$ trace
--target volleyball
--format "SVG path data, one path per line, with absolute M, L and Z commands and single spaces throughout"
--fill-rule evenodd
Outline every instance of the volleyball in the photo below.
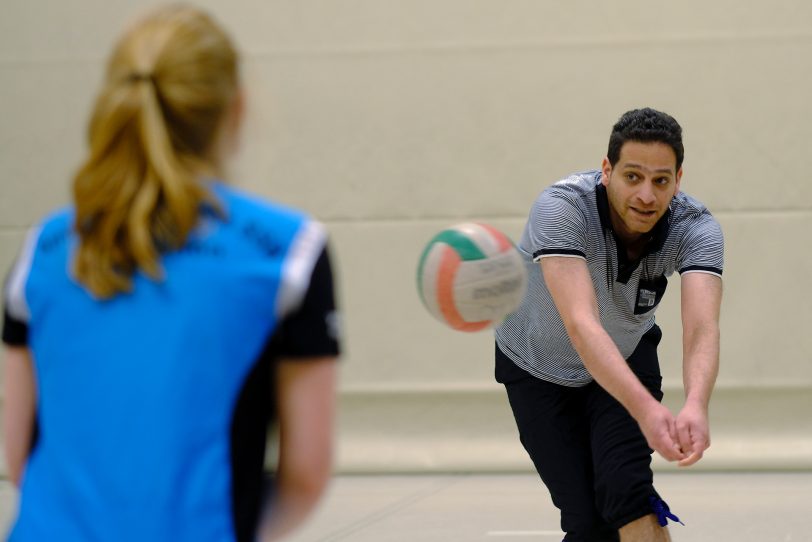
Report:
M 495 227 L 481 223 L 461 223 L 442 230 L 430 240 L 421 255 L 417 272 L 418 291 L 424 305 L 430 314 L 453 329 L 468 332 L 479 331 L 497 325 L 521 304 L 527 285 L 527 272 L 522 257 L 509 238 Z

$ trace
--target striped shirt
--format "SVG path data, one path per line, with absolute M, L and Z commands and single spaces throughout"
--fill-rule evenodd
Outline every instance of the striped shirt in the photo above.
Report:
M 723 267 L 723 235 L 718 223 L 702 203 L 681 192 L 673 198 L 666 213 L 654 227 L 652 240 L 639 260 L 629 262 L 612 229 L 608 202 L 600 171 L 588 171 L 569 176 L 544 190 L 534 203 L 519 244 L 519 250 L 526 262 L 529 278 L 527 294 L 521 306 L 496 329 L 496 340 L 499 347 L 516 365 L 537 377 L 557 384 L 576 387 L 587 385 L 592 378 L 573 346 L 543 278 L 539 261 L 546 256 L 576 257 L 586 260 L 595 290 L 602 325 L 613 340 L 624 358 L 631 355 L 644 333 L 654 326 L 656 309 L 666 289 L 668 276 L 674 273 L 703 272 L 721 276 Z

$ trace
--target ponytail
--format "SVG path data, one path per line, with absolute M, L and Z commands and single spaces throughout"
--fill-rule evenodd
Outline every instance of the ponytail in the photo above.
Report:
M 215 170 L 214 149 L 224 114 L 233 100 L 236 89 L 236 54 L 227 37 L 209 18 L 194 8 L 175 8 L 163 9 L 136 27 L 121 40 L 109 64 L 106 82 L 96 102 L 89 129 L 90 154 L 74 178 L 75 227 L 79 237 L 79 245 L 74 262 L 75 277 L 98 298 L 107 298 L 132 289 L 132 276 L 140 270 L 155 281 L 162 278 L 160 253 L 181 248 L 197 222 L 202 204 L 217 208 L 214 198 L 200 182 L 199 177 Z

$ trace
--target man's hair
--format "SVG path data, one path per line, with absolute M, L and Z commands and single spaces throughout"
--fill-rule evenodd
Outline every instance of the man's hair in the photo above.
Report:
M 676 120 L 668 114 L 649 108 L 630 110 L 623 114 L 613 127 L 609 141 L 607 157 L 613 168 L 619 159 L 622 146 L 626 141 L 633 141 L 646 143 L 651 142 L 659 142 L 669 145 L 674 151 L 676 158 L 676 170 L 680 170 L 684 157 L 684 149 L 682 139 L 682 129 Z

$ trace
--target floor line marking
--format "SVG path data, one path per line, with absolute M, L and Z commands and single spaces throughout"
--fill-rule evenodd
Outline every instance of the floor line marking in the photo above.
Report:
M 565 534 L 564 531 L 488 531 L 486 536 L 562 536 Z

